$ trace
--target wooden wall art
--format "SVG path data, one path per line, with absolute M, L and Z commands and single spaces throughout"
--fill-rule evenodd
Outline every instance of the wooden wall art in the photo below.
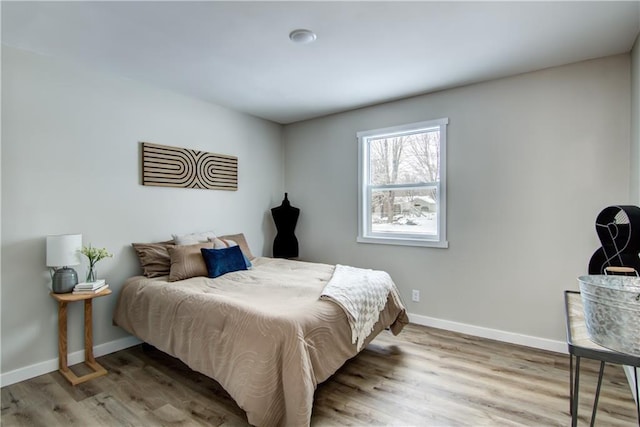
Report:
M 146 186 L 156 186 L 190 188 L 228 190 L 237 191 L 237 157 L 188 149 L 142 142 L 142 184 Z

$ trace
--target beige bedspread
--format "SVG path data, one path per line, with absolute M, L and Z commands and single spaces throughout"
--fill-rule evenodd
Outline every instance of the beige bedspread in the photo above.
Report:
M 309 424 L 316 385 L 327 379 L 350 358 L 357 354 L 356 347 L 351 341 L 352 334 L 345 313 L 333 302 L 319 300 L 320 293 L 332 275 L 335 266 L 281 259 L 255 258 L 252 270 L 230 273 L 215 279 L 200 277 L 169 283 L 165 277 L 150 279 L 140 276 L 129 279 L 122 288 L 114 314 L 114 322 L 132 334 L 165 352 L 179 358 L 192 368 L 217 380 L 246 412 L 249 423 L 259 426 L 285 425 L 302 426 Z M 367 342 L 388 326 L 396 335 L 409 320 L 394 288 Z

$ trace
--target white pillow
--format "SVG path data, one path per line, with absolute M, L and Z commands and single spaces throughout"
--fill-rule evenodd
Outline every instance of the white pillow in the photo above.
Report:
M 237 246 L 239 244 L 233 240 L 225 239 L 224 240 L 214 236 L 213 238 L 209 238 L 209 241 L 214 243 L 214 249 L 221 249 L 229 247 Z
M 184 235 L 180 235 L 172 234 L 173 240 L 176 245 L 191 245 L 211 241 L 216 238 L 215 232 L 209 231 L 208 232 L 194 233 Z

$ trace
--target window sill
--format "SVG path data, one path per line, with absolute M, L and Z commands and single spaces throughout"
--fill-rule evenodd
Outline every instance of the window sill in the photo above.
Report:
M 378 244 L 396 245 L 405 246 L 410 246 L 427 247 L 440 248 L 444 249 L 448 248 L 448 241 L 433 241 L 417 239 L 399 238 L 368 237 L 357 236 L 357 243 Z

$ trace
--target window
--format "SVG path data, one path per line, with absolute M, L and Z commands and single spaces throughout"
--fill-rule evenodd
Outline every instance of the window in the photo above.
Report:
M 448 244 L 446 240 L 446 130 L 448 118 L 440 119 L 357 133 L 359 144 L 359 201 L 358 242 L 437 247 L 447 248 Z

